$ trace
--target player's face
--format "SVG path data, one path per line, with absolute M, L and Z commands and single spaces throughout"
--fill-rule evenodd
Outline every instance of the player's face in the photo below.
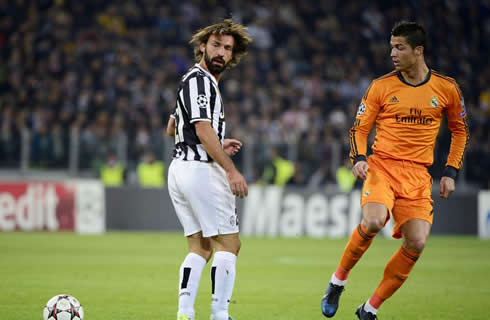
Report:
M 391 49 L 391 56 L 394 66 L 397 71 L 401 71 L 408 70 L 416 64 L 417 60 L 417 49 L 412 48 L 408 42 L 407 42 L 405 37 L 401 36 L 392 36 L 390 41 Z
M 226 68 L 233 56 L 233 52 L 234 40 L 233 36 L 229 35 L 211 35 L 208 40 L 207 44 L 201 44 L 201 50 L 204 54 L 204 58 L 206 65 L 208 69 L 213 75 L 217 75 L 222 73 Z

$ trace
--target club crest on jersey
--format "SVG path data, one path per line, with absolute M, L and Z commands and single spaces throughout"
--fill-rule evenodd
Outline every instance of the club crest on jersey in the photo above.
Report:
M 197 104 L 199 108 L 206 108 L 208 104 L 208 99 L 205 94 L 201 94 L 197 96 Z
M 239 224 L 239 220 L 237 215 L 236 214 L 230 217 L 230 224 L 233 228 L 236 224 L 237 227 Z
M 430 105 L 434 108 L 438 107 L 439 106 L 439 102 L 436 96 L 432 96 L 430 103 Z
M 368 189 L 364 192 L 364 196 L 367 197 L 369 196 L 370 192 L 370 190 Z
M 362 102 L 359 106 L 357 113 L 358 116 L 362 116 L 365 112 L 366 108 L 365 104 Z
M 460 117 L 464 117 L 466 114 L 466 109 L 464 101 L 464 98 L 461 98 L 461 104 L 462 112 L 460 113 Z

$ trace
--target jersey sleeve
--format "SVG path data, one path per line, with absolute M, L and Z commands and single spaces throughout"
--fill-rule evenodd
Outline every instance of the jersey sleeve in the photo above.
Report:
M 177 114 L 177 105 L 173 110 L 171 114 L 170 113 L 170 118 L 171 118 L 175 119 Z
M 368 136 L 372 128 L 380 109 L 380 93 L 379 86 L 374 80 L 366 91 L 358 108 L 355 121 L 353 126 L 350 130 L 350 158 L 352 163 L 354 164 L 359 161 L 366 161 L 367 143 Z
M 450 103 L 446 110 L 446 114 L 448 121 L 448 126 L 451 133 L 451 142 L 450 149 L 446 165 L 446 171 L 443 175 L 455 178 L 458 170 L 462 168 L 464 153 L 469 140 L 469 131 L 467 123 L 467 113 L 462 93 L 458 85 L 455 82 L 454 85 L 451 89 L 450 98 Z
M 211 108 L 210 104 L 211 98 L 210 81 L 206 76 L 197 75 L 189 79 L 184 86 L 182 92 L 184 103 L 185 106 L 189 115 L 189 120 L 191 124 L 198 121 L 206 121 L 211 122 Z

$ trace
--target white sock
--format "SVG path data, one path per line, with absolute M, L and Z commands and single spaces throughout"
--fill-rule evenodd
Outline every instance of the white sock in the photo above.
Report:
M 189 253 L 184 260 L 179 271 L 180 275 L 179 286 L 179 301 L 178 314 L 184 314 L 189 320 L 193 320 L 195 315 L 194 308 L 195 299 L 197 293 L 202 272 L 206 264 L 206 260 L 200 255 L 193 253 Z
M 369 300 L 365 303 L 364 308 L 364 310 L 368 312 L 370 312 L 375 315 L 377 313 L 377 309 L 375 309 L 371 304 L 370 306 Z
M 232 253 L 224 251 L 215 252 L 211 270 L 212 290 L 212 295 L 211 312 L 215 320 L 228 320 L 229 315 L 228 310 L 229 303 L 231 298 L 234 286 L 236 270 L 236 262 L 237 256 Z
M 335 275 L 335 273 L 333 273 L 331 278 L 330 282 L 336 285 L 343 286 L 345 286 L 347 282 L 347 278 L 346 280 L 339 280 Z

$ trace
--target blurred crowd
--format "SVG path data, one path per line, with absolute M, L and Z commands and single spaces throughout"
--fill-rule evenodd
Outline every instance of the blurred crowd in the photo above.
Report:
M 220 86 L 226 107 L 227 134 L 253 146 L 253 170 L 246 176 L 250 182 L 259 179 L 269 158 L 271 146 L 278 147 L 284 158 L 292 157 L 296 167 L 294 184 L 301 185 L 314 181 L 319 184 L 335 181 L 334 163 L 339 167 L 349 155 L 348 132 L 361 98 L 371 80 L 391 71 L 389 37 L 392 26 L 397 20 L 415 20 L 423 24 L 428 32 L 429 40 L 426 57 L 429 67 L 456 79 L 462 88 L 470 117 L 471 138 L 463 174 L 467 182 L 488 189 L 490 178 L 490 49 L 490 1 L 416 0 L 394 3 L 386 1 L 325 0 L 317 1 L 271 0 L 232 1 L 209 0 L 129 0 L 111 1 L 89 0 L 0 0 L 0 167 L 18 167 L 22 152 L 22 141 L 28 141 L 29 166 L 33 168 L 67 168 L 71 146 L 76 140 L 80 147 L 77 166 L 81 169 L 96 170 L 111 151 L 123 156 L 129 169 L 136 167 L 145 152 L 151 150 L 162 160 L 166 143 L 164 126 L 175 104 L 175 96 L 180 77 L 193 63 L 192 49 L 188 43 L 192 34 L 201 27 L 229 16 L 247 25 L 254 40 L 248 56 L 235 68 L 226 73 Z M 436 178 L 442 174 L 450 143 L 450 136 L 445 123 L 439 136 L 432 173 Z

